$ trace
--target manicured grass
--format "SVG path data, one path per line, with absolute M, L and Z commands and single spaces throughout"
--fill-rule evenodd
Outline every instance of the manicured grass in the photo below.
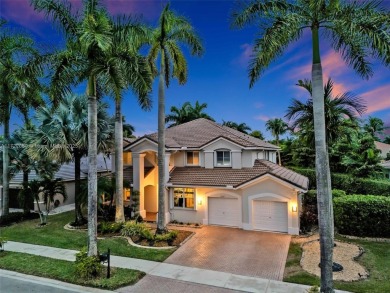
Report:
M 377 242 L 361 240 L 352 240 L 340 237 L 338 237 L 339 240 L 354 243 L 362 247 L 366 251 L 357 261 L 361 264 L 368 270 L 370 275 L 368 279 L 354 282 L 347 282 L 335 281 L 335 287 L 337 289 L 360 293 L 377 293 L 390 292 L 390 282 L 389 278 L 390 274 L 390 243 Z M 320 281 L 319 278 L 302 270 L 299 264 L 302 253 L 302 250 L 299 245 L 291 242 L 285 271 L 284 281 L 288 282 L 312 285 L 319 285 Z
M 22 222 L 8 227 L 0 228 L 0 236 L 7 238 L 7 240 L 55 247 L 68 249 L 79 250 L 87 244 L 87 235 L 86 231 L 75 230 L 69 231 L 62 228 L 74 219 L 74 211 L 60 214 L 48 217 L 48 225 L 42 227 L 38 227 L 39 219 Z M 162 262 L 175 250 L 164 250 L 146 249 L 130 246 L 125 239 L 117 238 L 107 238 L 98 240 L 98 247 L 101 252 L 106 251 L 109 247 L 113 255 L 129 257 Z
M 75 264 L 72 262 L 37 256 L 28 254 L 11 252 L 6 251 L 0 253 L 0 268 L 36 276 L 54 279 L 79 285 L 114 290 L 118 288 L 134 284 L 146 274 L 136 270 L 117 268 L 111 268 L 111 275 L 110 279 L 105 279 L 105 269 L 101 278 L 97 279 L 86 280 L 79 278 L 75 271 Z

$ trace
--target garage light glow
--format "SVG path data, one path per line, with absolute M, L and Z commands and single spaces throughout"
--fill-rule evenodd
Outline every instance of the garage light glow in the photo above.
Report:
M 292 206 L 292 212 L 297 212 L 297 206 L 298 205 L 294 204 Z

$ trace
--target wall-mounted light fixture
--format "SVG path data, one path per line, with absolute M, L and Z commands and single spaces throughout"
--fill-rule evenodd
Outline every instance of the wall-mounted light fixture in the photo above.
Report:
M 201 196 L 200 199 L 199 197 L 197 201 L 199 206 L 201 206 L 203 204 Z
M 298 205 L 294 204 L 292 206 L 292 212 L 297 212 L 297 206 Z

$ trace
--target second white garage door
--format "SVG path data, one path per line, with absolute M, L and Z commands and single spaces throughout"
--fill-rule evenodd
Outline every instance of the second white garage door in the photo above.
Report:
M 240 207 L 238 199 L 232 198 L 226 198 L 208 197 L 208 223 L 211 225 L 219 225 L 236 227 L 239 226 L 240 220 L 240 213 L 239 211 Z
M 281 232 L 288 232 L 288 219 L 287 202 L 277 202 L 269 201 L 253 200 L 253 219 L 252 217 L 253 224 L 253 228 L 259 230 L 263 230 Z

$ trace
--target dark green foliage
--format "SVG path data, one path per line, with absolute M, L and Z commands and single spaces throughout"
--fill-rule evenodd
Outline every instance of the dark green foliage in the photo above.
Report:
M 331 174 L 332 180 L 332 188 L 339 189 L 344 191 L 348 194 L 368 194 L 386 196 L 390 196 L 390 180 L 384 180 L 364 178 L 360 178 L 356 176 L 347 175 L 343 174 L 333 173 Z M 309 178 L 309 189 L 314 189 L 316 185 L 316 177 L 314 169 L 306 169 L 294 167 L 288 167 L 291 169 Z
M 343 197 L 341 196 L 346 196 L 346 192 L 344 190 L 334 189 L 332 191 L 332 197 L 334 198 Z
M 302 211 L 300 215 L 300 228 L 301 232 L 306 233 L 304 232 L 309 232 L 313 227 L 318 225 L 318 220 L 317 199 L 317 194 L 316 190 L 309 190 L 307 193 L 302 195 Z
M 17 223 L 28 220 L 35 219 L 39 218 L 39 214 L 35 213 L 30 213 L 26 214 L 23 212 L 14 212 L 16 213 L 11 213 L 7 215 L 4 215 L 0 217 L 0 227 L 2 227 L 10 225 L 14 223 Z
M 102 265 L 99 259 L 99 256 L 88 256 L 86 251 L 88 250 L 84 247 L 81 251 L 76 254 L 76 259 L 75 263 L 76 267 L 76 274 L 80 276 L 81 278 L 86 279 L 93 279 L 99 277 L 102 271 L 103 266 Z
M 135 221 L 130 221 L 125 223 L 121 231 L 122 236 L 126 236 L 130 237 L 133 236 L 137 236 L 141 238 L 141 239 L 145 239 L 152 242 L 157 241 L 172 241 L 177 237 L 178 233 L 177 231 L 171 231 L 167 233 L 163 234 L 153 234 L 151 229 L 144 223 L 138 223 Z
M 119 233 L 121 230 L 123 226 L 123 223 L 109 222 L 102 222 L 98 224 L 98 232 L 102 234 Z
M 334 212 L 335 226 L 338 230 L 339 233 L 349 235 L 369 237 L 390 237 L 390 198 L 386 197 L 369 195 L 350 195 L 345 197 L 341 197 L 334 199 Z

